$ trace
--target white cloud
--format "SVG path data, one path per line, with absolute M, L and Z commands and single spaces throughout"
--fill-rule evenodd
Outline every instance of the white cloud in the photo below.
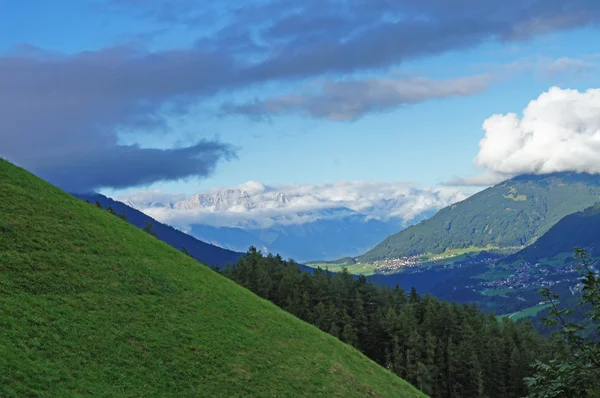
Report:
M 544 174 L 565 171 L 600 173 L 600 89 L 590 89 L 584 92 L 553 87 L 549 91 L 542 94 L 525 108 L 521 117 L 513 113 L 503 115 L 499 114 L 490 117 L 482 124 L 486 136 L 479 142 L 480 149 L 474 161 L 474 165 L 487 169 L 489 173 L 511 176 L 530 173 L 535 174 Z
M 152 217 L 185 230 L 192 224 L 252 228 L 264 228 L 276 225 L 303 224 L 320 219 L 335 219 L 357 213 L 380 220 L 395 218 L 400 222 L 409 222 L 425 212 L 435 210 L 464 199 L 468 196 L 463 190 L 449 187 L 431 188 L 416 188 L 405 182 L 385 183 L 358 181 L 342 181 L 330 184 L 300 185 L 266 185 L 252 181 L 235 187 L 219 188 L 206 191 L 187 197 L 165 195 L 158 191 L 144 191 L 118 199 L 136 207 Z

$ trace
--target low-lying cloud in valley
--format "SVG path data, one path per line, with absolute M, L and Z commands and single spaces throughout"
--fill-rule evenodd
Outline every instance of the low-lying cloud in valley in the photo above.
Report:
M 118 199 L 139 209 L 157 220 L 185 230 L 192 224 L 201 224 L 222 227 L 268 228 L 274 225 L 306 224 L 321 219 L 334 219 L 341 218 L 354 214 L 361 214 L 379 220 L 398 219 L 399 223 L 409 223 L 438 209 L 464 199 L 468 196 L 463 190 L 445 187 L 437 188 L 415 188 L 407 183 L 393 183 L 341 181 L 333 184 L 299 185 L 266 185 L 256 182 L 249 182 L 238 186 L 203 192 L 183 198 L 179 195 L 164 194 L 157 191 L 144 191 Z

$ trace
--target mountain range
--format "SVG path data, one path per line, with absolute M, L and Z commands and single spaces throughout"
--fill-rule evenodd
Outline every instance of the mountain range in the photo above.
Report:
M 274 253 L 301 261 L 320 259 L 328 260 L 348 256 L 357 256 L 373 247 L 388 236 L 431 216 L 439 208 L 466 196 L 457 190 L 440 191 L 408 189 L 404 187 L 384 187 L 379 191 L 353 183 L 343 187 L 266 186 L 255 182 L 250 182 L 237 187 L 195 194 L 186 198 L 153 195 L 118 198 L 124 203 L 143 212 L 152 217 L 177 228 L 203 241 L 231 250 L 245 252 L 251 244 L 266 253 Z
M 435 254 L 464 249 L 481 250 L 506 249 L 517 251 L 533 243 L 564 217 L 600 202 L 600 177 L 596 175 L 566 172 L 543 175 L 524 175 L 508 180 L 486 189 L 460 202 L 444 208 L 430 218 L 390 236 L 357 259 L 361 262 L 366 263 L 386 259 Z

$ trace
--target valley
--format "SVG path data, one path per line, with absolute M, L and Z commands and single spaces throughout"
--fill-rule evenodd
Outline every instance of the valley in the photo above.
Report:
M 460 390 L 469 396 L 478 388 L 490 391 L 510 391 L 507 396 L 518 396 L 525 391 L 523 377 L 531 373 L 525 364 L 544 353 L 546 341 L 521 321 L 529 318 L 539 324 L 539 318 L 548 312 L 552 304 L 541 299 L 537 289 L 548 287 L 569 301 L 584 289 L 579 270 L 570 256 L 559 246 L 545 243 L 567 227 L 581 229 L 585 225 L 595 226 L 600 213 L 595 205 L 561 219 L 530 246 L 524 247 L 486 245 L 483 249 L 474 245 L 427 254 L 385 259 L 363 264 L 360 256 L 300 264 L 251 248 L 245 253 L 231 252 L 196 240 L 122 203 L 100 196 L 82 196 L 77 200 L 48 186 L 6 163 L 0 163 L 4 185 L 4 206 L 12 206 L 0 224 L 5 247 L 12 247 L 17 236 L 23 242 L 29 242 L 18 231 L 23 228 L 19 223 L 28 220 L 40 206 L 57 206 L 53 213 L 65 220 L 61 224 L 75 253 L 58 261 L 76 274 L 83 259 L 77 253 L 77 247 L 94 248 L 91 260 L 101 273 L 92 275 L 112 285 L 111 294 L 128 295 L 120 286 L 125 280 L 112 281 L 112 268 L 105 269 L 105 256 L 116 268 L 131 267 L 134 277 L 126 286 L 132 289 L 146 289 L 162 298 L 167 291 L 197 291 L 200 287 L 181 285 L 183 279 L 171 280 L 170 269 L 157 268 L 145 277 L 146 265 L 167 255 L 174 257 L 167 264 L 183 260 L 175 250 L 161 252 L 169 246 L 148 246 L 159 238 L 191 257 L 214 256 L 213 265 L 219 273 L 333 337 L 336 342 L 351 346 L 403 379 L 389 379 L 386 396 L 422 396 L 405 379 L 427 394 L 442 395 L 452 379 L 460 380 Z M 195 306 L 181 304 L 177 294 L 170 299 L 185 314 L 198 313 L 202 320 L 227 331 L 221 338 L 227 341 L 249 322 L 235 314 L 239 307 L 220 296 L 212 301 L 209 291 L 203 292 L 202 311 Z M 512 346 L 527 345 L 526 354 L 517 360 L 514 356 L 499 358 L 494 350 L 468 332 L 470 327 L 490 340 L 513 334 Z M 354 378 L 343 396 L 360 396 L 365 391 L 377 391 L 373 381 L 391 377 L 373 369 L 370 378 Z M 17 264 L 28 256 L 21 252 L 22 243 L 9 251 L 0 252 L 0 257 L 18 285 Z M 237 350 L 219 354 L 220 362 L 229 354 L 235 365 L 233 370 L 221 362 L 215 365 L 227 372 L 243 371 L 256 375 L 255 365 L 241 359 Z M 28 182 L 46 195 L 24 208 L 18 207 L 28 201 L 18 197 L 20 179 Z M 96 221 L 98 233 L 104 225 L 111 228 L 97 245 L 87 243 L 89 221 L 79 225 L 81 219 Z M 223 282 L 192 267 L 184 277 L 196 285 L 208 282 L 218 287 Z M 286 347 L 291 357 L 277 356 L 280 366 L 298 366 L 303 355 Z M 448 366 L 449 357 L 461 366 L 472 366 L 481 376 L 477 380 Z M 278 384 L 266 378 L 269 391 L 297 392 L 300 384 Z M 269 342 L 283 340 L 289 326 L 285 322 L 271 334 L 261 329 L 260 336 L 270 336 Z M 323 362 L 318 353 L 313 353 L 320 373 L 325 369 L 345 369 L 343 362 Z M 267 308 L 253 311 L 251 299 L 242 310 L 260 314 L 262 320 L 281 316 Z M 29 259 L 36 264 L 28 276 L 44 281 L 46 271 L 39 259 Z M 141 318 L 156 305 L 163 305 L 160 297 L 158 303 L 130 304 Z M 518 360 L 523 371 L 498 374 L 493 367 L 499 361 L 505 369 Z M 224 305 L 216 314 L 231 313 L 235 321 L 226 324 L 206 312 Z M 415 370 L 409 356 L 411 352 L 430 361 Z M 130 252 L 139 244 L 151 260 L 136 259 Z M 251 344 L 245 340 L 244 346 L 262 352 L 269 351 L 261 340 Z M 10 391 L 27 392 L 30 385 L 11 382 Z M 319 346 L 319 352 L 328 352 L 335 358 L 340 347 Z M 265 390 L 262 379 L 245 387 L 251 391 Z M 118 247 L 119 258 L 104 253 L 106 245 Z M 335 378 L 312 390 L 317 394 L 327 391 Z M 211 339 L 191 340 L 192 347 L 205 347 Z M 111 333 L 117 333 L 111 317 L 102 315 Z M 171 317 L 174 327 L 187 333 L 180 319 Z M 535 262 L 530 261 L 534 249 L 546 257 Z M 100 382 L 76 387 L 94 389 L 103 388 Z M 594 253 L 595 238 L 583 242 Z M 449 374 L 450 379 L 433 379 L 441 371 Z M 239 293 L 223 286 L 229 299 Z M 283 378 L 279 369 L 269 372 L 270 377 Z M 10 365 L 24 372 L 32 372 L 13 361 Z M 301 335 L 314 339 L 314 331 L 304 330 Z M 145 322 L 144 330 L 155 330 L 156 324 Z M 597 263 L 592 261 L 589 270 L 598 275 Z M 220 389 L 217 378 L 206 389 Z M 37 219 L 43 226 L 56 216 Z M 138 336 L 139 344 L 151 344 L 150 340 Z M 450 330 L 440 327 L 450 322 L 456 325 Z M 154 350 L 156 354 L 169 359 L 169 354 Z M 180 388 L 191 390 L 187 384 L 180 382 Z M 362 360 L 357 356 L 351 361 L 357 365 Z M 153 371 L 159 376 L 165 370 L 158 368 Z M 454 340 L 463 341 L 460 346 L 451 345 Z M 179 354 L 183 361 L 191 360 L 186 355 Z M 161 337 L 169 347 L 175 344 Z M 68 320 L 79 326 L 77 319 Z M 475 365 L 467 365 L 476 357 Z M 234 384 L 231 391 L 241 388 Z M 162 391 L 158 385 L 153 391 Z M 250 322 L 252 329 L 259 327 Z M 52 237 L 41 235 L 46 240 Z
M 475 302 L 487 310 L 499 314 L 509 310 L 520 311 L 536 304 L 541 300 L 537 290 L 546 287 L 556 289 L 572 295 L 581 289 L 580 271 L 573 261 L 558 265 L 555 261 L 536 263 L 522 262 L 514 264 L 503 264 L 502 261 L 508 257 L 497 254 L 487 256 L 480 253 L 449 263 L 418 263 L 401 267 L 393 272 L 377 272 L 378 268 L 365 268 L 365 265 L 358 263 L 348 266 L 338 265 L 332 268 L 327 264 L 318 264 L 319 267 L 338 273 L 345 267 L 348 272 L 365 275 L 375 283 L 392 287 L 398 284 L 406 290 L 416 286 L 420 292 L 432 294 L 437 297 L 464 303 Z M 595 262 L 593 270 L 600 269 Z
M 486 310 L 500 314 L 520 312 L 519 318 L 536 315 L 537 311 L 525 311 L 539 304 L 539 288 L 552 288 L 573 296 L 581 287 L 580 272 L 573 257 L 573 248 L 581 246 L 597 257 L 600 249 L 598 238 L 600 219 L 600 178 L 592 175 L 569 173 L 560 173 L 543 176 L 523 176 L 495 185 L 465 200 L 442 209 L 432 217 L 387 238 L 364 255 L 331 262 L 311 262 L 306 265 L 339 272 L 345 268 L 351 273 L 366 276 L 375 283 L 391 286 L 398 284 L 407 290 L 413 287 L 438 297 L 463 303 L 474 302 Z M 595 262 L 592 269 L 598 269 Z
M 600 398 L 600 53 L 600 0 L 510 0 L 503 2 L 472 0 L 248 0 L 236 1 L 138 0 L 30 1 L 0 0 L 0 365 L 0 398 L 304 398 Z
M 383 184 L 375 187 L 359 182 L 336 185 L 302 186 L 273 186 L 251 181 L 237 186 L 197 193 L 184 198 L 176 197 L 166 197 L 162 200 L 154 200 L 142 194 L 117 198 L 122 203 L 200 240 L 232 251 L 245 252 L 249 246 L 254 246 L 263 252 L 276 254 L 302 262 L 317 260 L 331 261 L 344 257 L 361 255 L 389 236 L 409 226 L 428 218 L 441 208 L 466 196 L 459 190 L 442 191 L 429 189 L 411 190 L 401 185 Z

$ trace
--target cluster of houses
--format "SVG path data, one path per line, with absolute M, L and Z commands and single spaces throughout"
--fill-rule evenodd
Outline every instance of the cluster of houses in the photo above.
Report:
M 444 263 L 443 261 L 454 256 L 448 255 L 437 255 L 437 256 L 426 258 L 426 259 L 421 256 L 412 256 L 393 259 L 388 259 L 378 262 L 374 272 L 380 274 L 391 274 L 399 272 L 400 270 L 405 271 L 423 272 L 433 268 L 440 269 L 453 269 L 475 264 L 491 264 L 498 259 L 493 257 L 477 258 L 468 258 L 464 260 Z
M 506 277 L 495 280 L 484 281 L 480 283 L 480 287 L 502 289 L 525 289 L 533 287 L 549 287 L 562 282 L 571 282 L 579 278 L 580 272 L 575 264 L 568 265 L 554 266 L 543 265 L 539 263 L 532 264 L 528 262 L 524 262 L 519 264 L 518 268 L 511 274 Z M 595 263 L 592 267 L 597 272 Z

